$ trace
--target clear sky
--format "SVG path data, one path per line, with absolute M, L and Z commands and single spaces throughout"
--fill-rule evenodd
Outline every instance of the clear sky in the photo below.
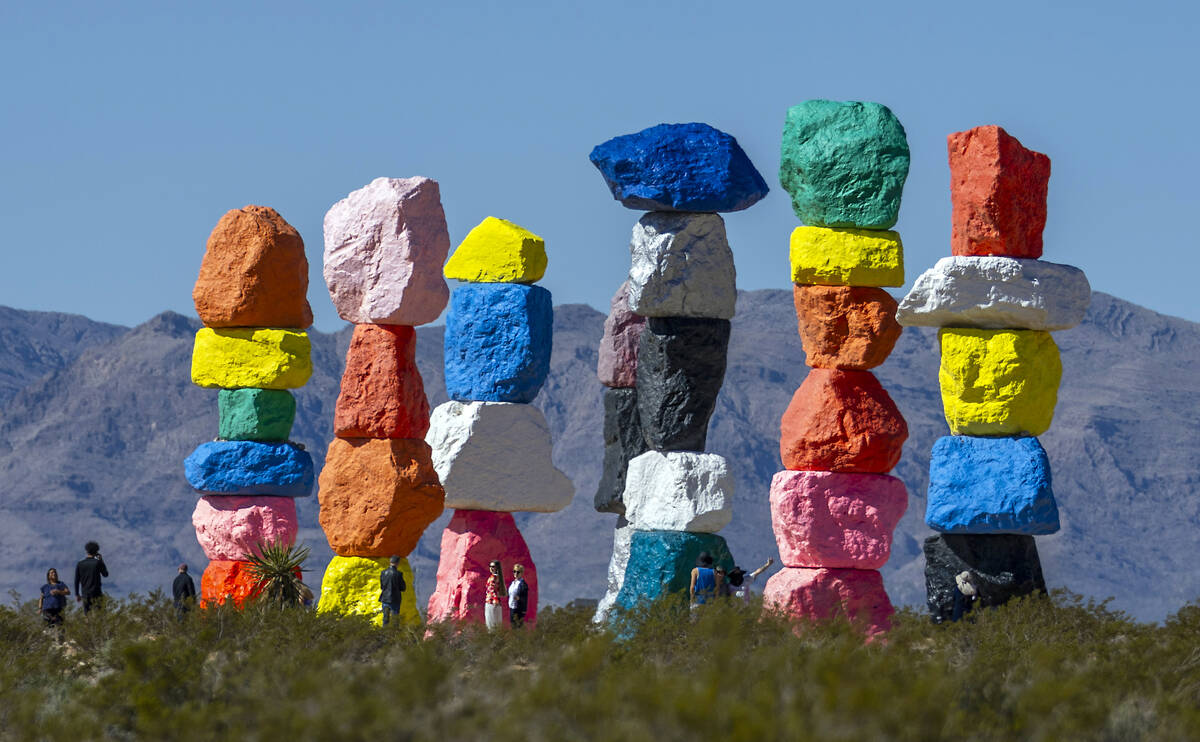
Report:
M 138 324 L 166 308 L 194 315 L 190 295 L 208 233 L 224 211 L 251 203 L 273 206 L 302 233 L 313 269 L 310 297 L 321 330 L 341 327 L 320 277 L 322 216 L 331 204 L 376 177 L 428 176 L 439 180 L 453 245 L 488 214 L 512 220 L 544 236 L 551 262 L 545 282 L 558 303 L 583 302 L 602 308 L 627 271 L 629 233 L 639 214 L 614 202 L 586 155 L 597 142 L 662 122 L 705 121 L 736 136 L 773 189 L 758 206 L 726 217 L 741 289 L 788 288 L 787 238 L 797 221 L 777 181 L 778 143 L 786 107 L 809 98 L 872 100 L 889 105 L 907 129 L 913 159 L 900 217 L 910 280 L 950 250 L 946 134 L 981 124 L 997 124 L 1053 159 L 1045 258 L 1084 267 L 1094 287 L 1163 312 L 1200 320 L 1195 284 L 1200 265 L 1196 176 L 1200 169 L 1197 39 L 1200 13 L 1193 3 L 755 2 L 580 2 L 536 3 L 5 2 L 0 7 L 0 214 L 4 227 L 0 305 L 72 312 L 123 324 Z

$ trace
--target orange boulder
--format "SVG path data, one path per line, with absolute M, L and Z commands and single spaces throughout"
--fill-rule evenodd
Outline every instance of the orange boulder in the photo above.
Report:
M 246 599 L 257 596 L 261 592 L 256 585 L 257 581 L 249 569 L 249 563 L 242 561 L 213 560 L 204 571 L 201 580 L 201 599 L 204 604 L 215 603 L 219 604 L 231 599 L 238 608 L 242 607 Z
M 781 421 L 780 451 L 784 468 L 792 470 L 871 473 L 886 473 L 894 467 L 900 458 L 902 446 L 908 435 L 907 425 L 897 407 L 870 371 L 838 370 L 816 368 L 811 370 L 795 394 Z
M 355 326 L 347 357 L 334 416 L 335 435 L 342 438 L 423 439 L 429 427 L 430 409 L 415 360 L 416 334 L 412 326 L 360 324 Z
M 422 533 L 443 511 L 445 494 L 432 463 L 430 447 L 423 440 L 357 438 L 353 439 L 335 438 L 330 444 L 319 480 L 320 524 L 333 551 L 338 555 L 376 558 L 396 555 L 404 558 L 414 549 Z
M 895 318 L 898 302 L 885 291 L 876 287 L 794 285 L 794 302 L 798 320 L 798 326 L 808 365 L 815 368 L 866 370 L 882 364 L 892 350 L 902 331 Z
M 251 205 L 225 213 L 210 235 L 198 278 L 193 291 L 194 304 L 201 321 L 208 327 L 252 327 L 307 328 L 312 324 L 312 312 L 306 297 L 308 285 L 308 267 L 303 241 L 298 232 L 271 208 Z

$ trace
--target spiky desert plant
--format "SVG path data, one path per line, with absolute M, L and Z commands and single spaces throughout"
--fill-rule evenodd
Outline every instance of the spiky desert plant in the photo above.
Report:
M 271 543 L 259 541 L 251 554 L 246 554 L 245 559 L 249 564 L 249 569 L 255 580 L 254 594 L 268 601 L 281 606 L 299 605 L 304 587 L 301 577 L 303 562 L 308 558 L 310 551 L 308 547 L 282 543 Z

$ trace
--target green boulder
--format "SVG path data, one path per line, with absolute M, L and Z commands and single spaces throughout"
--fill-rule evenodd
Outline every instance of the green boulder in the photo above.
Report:
M 226 440 L 272 441 L 284 441 L 288 439 L 295 415 L 296 405 L 294 397 L 289 391 L 252 388 L 222 389 L 218 395 L 219 418 L 219 438 Z
M 909 170 L 910 156 L 904 128 L 887 107 L 877 103 L 811 100 L 789 108 L 785 122 L 781 150 L 780 179 L 782 186 L 791 196 L 794 212 L 806 225 L 839 228 L 890 229 L 897 221 L 903 186 Z

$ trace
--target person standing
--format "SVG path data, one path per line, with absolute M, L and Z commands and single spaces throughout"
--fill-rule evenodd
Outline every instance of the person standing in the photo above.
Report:
M 196 594 L 194 582 L 188 573 L 188 565 L 184 563 L 178 567 L 178 574 L 173 581 L 172 588 L 173 599 L 178 618 L 182 620 L 184 616 L 191 608 L 195 600 Z
M 39 612 L 48 626 L 53 627 L 60 626 L 63 622 L 62 612 L 66 605 L 66 597 L 71 593 L 65 583 L 61 582 L 56 569 L 50 568 L 46 576 L 46 584 L 41 587 L 41 595 L 39 599 Z
M 713 558 L 709 552 L 703 550 L 697 558 L 697 565 L 691 572 L 689 589 L 691 606 L 694 610 L 698 606 L 706 603 L 716 595 L 717 587 L 716 575 L 713 566 Z
M 732 595 L 745 603 L 749 604 L 752 593 L 751 587 L 756 579 L 760 575 L 774 563 L 774 558 L 770 557 L 767 562 L 757 569 L 748 573 L 739 567 L 735 567 L 728 575 L 729 582 L 732 587 Z
M 406 584 L 403 575 L 397 568 L 400 560 L 399 556 L 390 556 L 389 561 L 389 566 L 381 572 L 380 579 L 381 588 L 380 601 L 382 605 L 382 624 L 388 626 L 391 613 L 397 614 L 398 621 L 404 591 L 406 590 Z
M 75 572 L 74 585 L 77 602 L 82 601 L 85 615 L 94 607 L 100 607 L 103 598 L 101 578 L 109 576 L 105 563 L 99 552 L 99 545 L 95 541 L 90 541 L 85 544 L 86 557 L 77 563 Z
M 503 608 L 500 596 L 505 592 L 502 575 L 502 567 L 499 560 L 492 560 L 489 565 L 489 574 L 486 581 L 485 588 L 484 612 L 486 628 L 490 631 L 495 631 L 503 624 Z
M 510 623 L 513 629 L 522 628 L 528 604 L 528 586 L 524 579 L 524 569 L 522 564 L 516 564 L 513 569 L 514 580 L 508 586 L 508 600 L 510 612 Z

